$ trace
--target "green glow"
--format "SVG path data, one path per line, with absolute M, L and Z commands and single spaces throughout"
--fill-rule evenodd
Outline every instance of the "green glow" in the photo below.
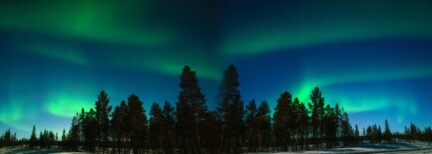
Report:
M 27 111 L 23 110 L 25 109 L 24 103 L 20 100 L 14 99 L 8 103 L 4 106 L 0 106 L 0 122 L 12 127 L 18 129 L 22 131 L 26 131 L 27 133 L 28 129 L 27 126 L 22 124 L 22 120 L 27 119 L 34 117 L 34 113 L 31 111 Z
M 22 103 L 17 101 L 13 101 L 5 106 L 2 106 L 0 109 L 0 121 L 7 124 L 12 124 L 17 121 L 21 120 L 23 117 L 23 105 Z
M 212 79 L 217 80 L 221 79 L 220 78 L 220 74 L 222 74 L 218 72 L 213 69 L 207 67 L 203 65 L 197 64 L 191 64 L 191 65 L 185 62 L 186 63 L 165 63 L 161 65 L 158 65 L 159 69 L 164 72 L 175 76 L 176 75 L 181 74 L 181 71 L 184 66 L 187 65 L 191 66 L 197 73 L 197 76 L 200 77 Z
M 53 115 L 70 118 L 76 115 L 77 112 L 81 111 L 82 108 L 86 109 L 84 110 L 88 110 L 93 107 L 94 107 L 94 100 L 92 99 L 85 99 L 81 96 L 75 96 L 64 94 L 58 94 L 60 95 L 52 96 L 52 97 L 49 102 L 46 103 L 44 107 L 46 111 Z
M 23 44 L 17 45 L 15 45 L 23 51 L 28 53 L 40 55 L 60 60 L 73 63 L 78 65 L 82 65 L 83 66 L 88 64 L 88 60 L 84 53 L 80 50 L 75 47 L 71 46 L 57 46 L 54 44 L 49 45 L 43 44 L 26 44 L 22 43 Z
M 112 66 L 124 69 L 139 70 L 148 70 L 175 76 L 181 73 L 182 68 L 186 65 L 193 67 L 199 73 L 198 76 L 203 78 L 210 79 L 219 80 L 221 74 L 214 63 L 213 65 L 211 61 L 215 61 L 214 57 L 207 56 L 206 53 L 199 52 L 199 53 L 188 54 L 173 52 L 165 52 L 161 51 L 157 52 L 148 52 L 126 51 L 114 51 L 110 54 L 104 55 L 105 60 L 101 67 Z M 67 44 L 58 45 L 60 44 L 52 44 L 48 45 L 43 43 L 28 43 L 23 42 L 14 45 L 23 52 L 47 57 L 83 66 L 91 66 L 91 54 L 86 54 L 86 52 L 91 52 Z M 128 52 L 128 55 L 123 53 Z
M 402 112 L 399 112 L 399 114 L 404 114 L 407 112 L 411 114 L 416 114 L 417 112 L 417 107 L 413 100 L 415 100 L 414 97 L 408 96 L 401 98 L 396 99 L 391 97 L 383 96 L 377 96 L 371 95 L 373 96 L 367 96 L 367 98 L 362 98 L 358 97 L 352 98 L 348 98 L 340 96 L 331 96 L 331 98 L 335 100 L 339 100 L 340 104 L 340 105 L 344 107 L 347 112 L 354 113 L 368 111 L 383 110 L 388 109 L 391 107 L 393 107 Z
M 289 11 L 273 10 L 271 11 L 280 11 L 279 14 L 285 14 L 288 16 L 271 16 L 265 19 L 256 19 L 252 20 L 242 19 L 240 23 L 234 24 L 228 30 L 225 34 L 222 45 L 222 50 L 226 55 L 233 56 L 237 56 L 270 52 L 280 49 L 287 49 L 338 42 L 343 42 L 369 39 L 388 38 L 432 38 L 432 29 L 430 6 L 428 2 L 420 3 L 399 4 L 395 7 L 390 7 L 386 4 L 345 2 L 348 4 L 341 10 L 349 9 L 350 14 L 346 14 L 339 12 L 335 15 L 332 9 L 324 12 L 320 12 L 319 16 L 315 15 L 311 16 L 307 12 L 309 11 L 314 12 L 315 5 L 321 5 L 313 3 L 305 6 L 303 12 L 296 12 L 296 16 L 289 16 L 293 13 Z M 322 3 L 324 9 L 327 7 L 332 8 L 334 4 L 330 3 Z M 384 5 L 379 10 L 374 7 Z M 265 20 L 260 23 L 259 20 Z M 263 22 L 268 20 L 272 22 Z
M 420 65 L 418 66 L 403 66 L 391 69 L 383 70 L 376 69 L 376 70 L 371 69 L 363 70 L 354 70 L 348 73 L 340 72 L 334 72 L 329 75 L 328 74 L 314 75 L 314 73 L 306 73 L 304 76 L 304 81 L 298 89 L 300 89 L 298 95 L 300 100 L 307 100 L 311 90 L 314 86 L 322 87 L 339 84 L 367 81 L 392 80 L 412 78 L 427 77 L 432 76 L 432 69 L 430 69 L 432 66 L 426 65 Z M 316 78 L 309 78 L 311 77 L 318 77 Z
M 302 47 L 310 45 L 318 45 L 336 42 L 340 42 L 360 40 L 368 39 L 381 38 L 405 36 L 412 37 L 421 37 L 425 36 L 430 37 L 432 36 L 432 26 L 426 25 L 421 26 L 414 30 L 408 27 L 414 27 L 414 25 L 408 25 L 414 21 L 407 21 L 405 25 L 396 26 L 390 26 L 386 24 L 378 25 L 364 25 L 360 23 L 346 23 L 339 26 L 327 25 L 320 27 L 305 27 L 290 29 L 277 29 L 267 28 L 255 30 L 251 30 L 250 35 L 238 35 L 242 37 L 228 37 L 226 43 L 223 47 L 223 51 L 228 55 L 234 56 L 239 55 L 263 53 L 280 49 Z M 401 24 L 399 23 L 390 23 L 390 25 L 395 24 Z
M 1 20 L 0 29 L 14 30 L 32 33 L 43 33 L 74 38 L 86 39 L 92 41 L 98 41 L 106 43 L 114 43 L 152 46 L 165 44 L 169 43 L 172 37 L 168 30 L 159 28 L 151 23 L 141 24 L 134 23 L 134 19 L 145 19 L 151 15 L 152 7 L 151 1 L 127 1 L 130 3 L 124 3 L 116 1 L 83 1 L 40 1 L 27 5 L 0 6 L 0 16 Z M 139 13 L 134 11 L 140 11 L 138 16 L 130 16 Z M 139 7 L 141 9 L 131 9 Z
M 221 74 L 216 64 L 212 64 L 212 61 L 215 61 L 214 57 L 207 56 L 206 53 L 201 53 L 185 54 L 181 52 L 168 52 L 160 51 L 156 53 L 134 52 L 130 52 L 126 55 L 122 52 L 115 52 L 107 57 L 111 61 L 109 65 L 117 67 L 130 69 L 135 70 L 148 70 L 166 74 L 170 75 L 177 76 L 181 73 L 182 68 L 186 65 L 188 65 L 198 72 L 197 76 L 201 78 L 211 79 L 216 80 L 220 80 Z
M 399 95 L 397 98 L 393 97 L 393 94 L 388 94 L 388 92 L 383 91 L 376 93 L 369 93 L 366 95 L 358 95 L 347 92 L 333 92 L 323 91 L 323 94 L 326 100 L 326 103 L 333 104 L 338 103 L 342 107 L 349 113 L 358 113 L 372 111 L 385 111 L 391 109 L 395 111 L 394 114 L 396 114 L 398 122 L 404 122 L 406 116 L 410 115 L 414 115 L 418 113 L 418 111 L 415 97 L 408 93 L 406 93 L 403 95 Z M 310 100 L 309 96 L 315 84 L 304 84 L 299 92 L 299 99 L 306 103 L 311 101 Z M 322 88 L 326 86 L 320 86 Z
M 322 88 L 329 86 L 348 83 L 352 83 L 366 81 L 395 80 L 422 77 L 428 77 L 432 76 L 432 71 L 430 66 L 424 65 L 421 67 L 400 67 L 396 69 L 391 69 L 384 71 L 364 70 L 352 71 L 354 72 L 340 74 L 335 72 L 330 75 L 314 75 L 310 74 L 306 75 L 303 84 L 301 84 L 297 93 L 293 93 L 299 97 L 298 98 L 304 102 L 310 102 L 309 97 L 312 90 L 315 86 Z M 363 95 L 350 94 L 342 92 L 338 92 L 332 93 L 324 91 L 323 94 L 326 98 L 326 102 L 332 104 L 337 103 L 349 113 L 353 113 L 371 111 L 380 111 L 392 108 L 396 109 L 397 117 L 398 122 L 403 122 L 406 116 L 417 114 L 417 106 L 415 97 L 408 93 L 404 93 L 404 95 L 400 95 L 396 98 L 384 91 L 379 92 L 379 94 L 369 93 L 367 96 Z M 311 77 L 318 77 L 316 78 L 309 78 Z M 328 100 L 336 101 L 332 102 Z

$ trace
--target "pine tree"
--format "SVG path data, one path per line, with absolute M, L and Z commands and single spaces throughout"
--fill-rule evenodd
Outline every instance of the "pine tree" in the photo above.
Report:
M 349 122 L 348 114 L 345 112 L 344 111 L 341 121 L 341 139 L 342 137 L 343 146 L 347 146 L 351 145 L 353 136 L 352 132 L 352 128 Z
M 284 151 L 288 151 L 288 147 L 291 139 L 291 135 L 290 132 L 292 128 L 289 125 L 289 123 L 293 123 L 292 114 L 291 115 L 293 109 L 292 109 L 291 105 L 292 101 L 292 96 L 289 92 L 285 91 L 285 92 L 281 94 L 280 98 L 278 99 L 277 103 L 273 117 L 273 122 L 274 134 L 276 142 L 276 146 L 278 147 L 282 147 L 283 152 Z
M 83 119 L 81 121 L 82 125 L 81 125 L 83 140 L 84 138 L 84 148 L 91 152 L 94 152 L 95 150 L 97 139 L 97 134 L 98 122 L 96 118 L 96 112 L 92 109 L 90 109 L 89 112 L 84 112 L 86 111 L 82 110 L 82 117 Z
M 354 136 L 355 140 L 355 144 L 359 144 L 360 142 L 360 134 L 357 123 L 355 126 Z
M 392 142 L 392 138 L 391 140 L 392 136 L 391 133 L 387 119 L 385 121 L 385 128 L 384 132 L 383 136 L 384 134 L 384 139 L 385 139 L 387 143 L 391 143 Z
M 79 118 L 78 113 L 76 114 L 78 115 L 73 117 L 71 127 L 68 134 L 67 141 L 68 141 L 67 144 L 68 149 L 74 151 L 78 151 L 78 149 L 80 138 L 80 133 L 78 120 Z
M 61 144 L 63 149 L 67 149 L 67 146 L 66 148 L 67 144 L 67 141 L 66 132 L 64 128 L 63 131 L 61 139 Z
M 301 137 L 299 126 L 301 122 L 300 123 L 301 110 L 300 108 L 301 104 L 297 97 L 295 98 L 291 106 L 292 106 L 292 110 L 290 118 L 291 120 L 289 123 L 290 130 L 292 130 L 292 140 L 295 142 L 290 142 L 294 144 L 294 146 L 292 149 L 292 150 L 297 151 L 299 150 L 299 146 L 301 142 L 299 142 L 299 141 Z
M 51 148 L 54 143 L 55 138 L 54 140 L 55 137 L 53 132 L 51 131 L 46 132 L 49 134 L 47 134 L 48 136 L 48 140 L 47 147 L 50 148 Z
M 45 148 L 45 139 L 43 135 L 43 133 L 44 132 L 40 131 L 39 136 L 39 141 L 38 139 L 39 143 L 39 147 L 40 149 Z
M 261 151 L 264 151 L 264 149 L 268 149 L 270 146 L 272 142 L 271 133 L 272 131 L 271 126 L 270 109 L 268 105 L 267 101 L 262 101 L 259 107 L 258 106 L 257 116 L 256 114 L 258 128 L 257 135 L 257 142 L 258 148 L 261 148 Z
M 204 124 L 205 116 L 207 112 L 207 108 L 205 104 L 205 97 L 202 93 L 195 72 L 191 70 L 189 66 L 185 66 L 182 72 L 180 86 L 181 90 L 178 97 L 179 99 L 177 103 L 177 118 L 179 135 L 181 139 L 180 152 L 187 152 L 186 146 L 192 147 L 193 153 L 202 153 L 202 143 L 201 139 L 202 133 L 202 128 Z M 185 139 L 187 137 L 193 139 L 193 143 Z M 184 142 L 188 141 L 188 143 Z
M 334 117 L 335 119 L 334 118 L 335 122 L 336 134 L 336 139 L 339 140 L 341 136 L 341 127 L 342 111 L 343 113 L 342 109 L 339 108 L 339 104 L 336 103 L 334 110 L 335 114 L 336 117 Z
M 174 115 L 174 109 L 168 101 L 165 101 L 163 108 L 164 121 L 163 126 L 163 135 L 165 139 L 163 143 L 163 147 L 165 151 L 166 154 L 168 154 L 173 153 L 174 141 L 174 130 L 175 126 Z
M 383 138 L 382 134 L 382 130 L 380 126 L 378 126 L 377 137 L 378 143 L 382 143 L 382 136 Z
M 317 148 L 321 147 L 319 146 L 321 142 L 320 140 L 322 137 L 322 131 L 324 127 L 323 127 L 322 123 L 324 103 L 324 99 L 322 96 L 321 92 L 318 87 L 315 87 L 310 96 L 310 98 L 312 102 L 308 104 L 308 105 L 311 110 L 311 117 L 312 137 L 312 141 L 316 148 Z
M 0 141 L 2 141 L 2 145 L 7 147 L 10 146 L 11 146 L 11 136 L 10 129 L 6 130 L 5 133 L 1 136 L 0 137 Z
M 329 104 L 327 104 L 324 109 L 324 113 L 322 121 L 322 126 L 324 131 L 322 132 L 323 134 L 326 147 L 326 148 L 330 148 L 336 146 L 337 142 L 337 123 L 338 119 L 336 111 L 335 112 L 336 109 L 331 108 Z
M 248 142 L 246 146 L 248 147 L 248 152 L 256 152 L 257 143 L 256 136 L 259 127 L 258 126 L 257 117 L 256 119 L 257 111 L 257 107 L 255 101 L 256 100 L 251 100 L 247 106 L 246 107 L 246 132 L 247 140 Z
M 179 149 L 179 153 L 185 153 L 183 154 L 189 153 L 189 145 L 191 141 L 190 136 L 192 130 L 190 128 L 191 123 L 190 106 L 186 101 L 180 101 L 176 103 L 176 113 L 175 111 L 176 117 L 176 121 L 175 128 L 176 132 L 175 134 L 176 136 Z
M 147 126 L 147 118 L 145 114 L 145 111 L 142 105 L 142 103 L 139 99 L 139 97 L 134 94 L 133 94 L 128 97 L 128 116 L 129 120 L 128 124 L 129 124 L 128 128 L 130 129 L 130 142 L 133 149 L 133 153 L 141 153 L 141 150 L 146 148 Z
M 410 139 L 413 140 L 417 140 L 418 138 L 418 134 L 419 134 L 417 130 L 418 130 L 418 129 L 415 124 L 411 122 L 410 127 Z
M 243 102 L 241 99 L 240 91 L 237 89 L 240 83 L 238 80 L 238 74 L 236 69 L 234 65 L 230 65 L 227 70 L 224 71 L 223 77 L 221 82 L 221 86 L 219 90 L 219 96 L 221 101 L 217 109 L 219 113 L 221 126 L 221 143 L 222 148 L 228 148 L 228 153 L 230 150 L 229 146 L 233 145 L 234 152 L 240 152 L 245 128 L 243 118 L 244 115 Z
M 37 142 L 36 131 L 35 125 L 33 125 L 32 133 L 29 141 L 30 148 L 33 149 L 36 147 L 38 140 Z
M 149 136 L 151 147 L 154 149 L 156 149 L 157 153 L 160 153 L 160 151 L 163 147 L 162 146 L 164 141 L 163 134 L 163 128 L 164 116 L 160 107 L 159 104 L 155 103 L 153 103 L 151 107 L 150 113 L 150 117 L 149 122 L 150 122 L 149 127 Z
M 299 133 L 301 137 L 301 142 L 300 140 L 301 146 L 301 150 L 308 150 L 308 142 L 309 130 L 308 132 L 310 118 L 308 115 L 308 111 L 304 103 L 300 103 L 299 110 L 299 122 L 298 129 L 300 130 Z M 298 101 L 297 97 L 295 100 L 296 101 Z
M 112 107 L 108 105 L 110 99 L 109 99 L 107 94 L 105 91 L 101 91 L 98 97 L 98 99 L 95 103 L 95 108 L 97 124 L 97 138 L 98 144 L 102 146 L 102 153 L 105 153 L 105 148 L 107 148 L 109 136 L 109 131 L 108 133 L 109 127 L 109 120 L 108 115 L 110 114 Z
M 128 139 L 129 135 L 127 128 L 127 124 L 129 119 L 127 116 L 128 112 L 128 108 L 126 102 L 124 101 L 122 101 L 119 106 L 116 106 L 112 114 L 112 121 L 111 119 L 112 130 L 114 135 L 115 141 L 115 146 L 117 149 L 117 153 L 121 153 L 120 149 L 123 148 L 124 151 L 126 151 L 126 143 Z

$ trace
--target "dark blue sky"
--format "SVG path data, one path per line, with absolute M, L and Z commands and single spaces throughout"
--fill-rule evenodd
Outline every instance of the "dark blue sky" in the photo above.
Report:
M 273 109 L 280 94 L 286 90 L 304 102 L 309 102 L 308 96 L 314 86 L 321 87 L 327 104 L 339 103 L 349 114 L 352 124 L 359 124 L 360 128 L 373 123 L 382 125 L 387 117 L 392 129 L 400 131 L 412 121 L 422 128 L 432 125 L 431 117 L 432 97 L 429 93 L 432 82 L 432 3 L 428 1 L 282 1 L 201 1 L 189 0 L 180 2 L 147 0 L 126 2 L 108 1 L 76 1 L 72 2 L 56 1 L 0 1 L 0 131 L 10 128 L 20 136 L 27 137 L 34 123 L 38 128 L 59 131 L 69 128 L 71 118 L 81 107 L 92 108 L 100 90 L 106 90 L 111 100 L 110 105 L 116 105 L 133 93 L 137 94 L 144 103 L 144 107 L 148 110 L 151 103 L 168 101 L 173 103 L 177 101 L 179 77 L 182 67 L 187 64 L 196 71 L 209 108 L 213 109 L 216 103 L 215 99 L 222 72 L 229 64 L 235 64 L 240 75 L 240 89 L 245 103 L 254 98 L 258 101 L 267 100 Z

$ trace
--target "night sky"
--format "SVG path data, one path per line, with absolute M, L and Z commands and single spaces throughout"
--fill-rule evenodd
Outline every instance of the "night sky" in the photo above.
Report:
M 105 90 L 110 98 L 110 105 L 117 105 L 133 93 L 137 94 L 144 103 L 144 109 L 149 110 L 151 103 L 168 101 L 175 104 L 179 91 L 179 77 L 183 66 L 188 65 L 196 71 L 202 90 L 206 96 L 208 108 L 215 109 L 216 97 L 223 70 L 231 63 L 236 66 L 240 76 L 240 90 L 244 101 L 248 103 L 252 99 L 267 100 L 273 110 L 280 94 L 286 89 L 303 102 L 310 102 L 308 96 L 315 86 L 321 87 L 326 102 L 332 105 L 339 103 L 349 114 L 352 125 L 358 124 L 360 128 L 375 123 L 383 126 L 387 117 L 392 131 L 402 131 L 404 126 L 414 121 L 420 128 L 432 125 L 432 22 L 432 2 L 428 0 L 384 1 L 377 0 L 347 1 L 280 1 L 276 2 L 243 0 L 191 0 L 173 1 L 169 0 L 101 1 L 78 0 L 74 1 L 23 1 L 1 0 L 0 5 L 0 133 L 9 128 L 20 137 L 28 137 L 34 123 L 38 130 L 47 129 L 59 132 L 70 127 L 72 116 L 83 107 L 87 109 L 93 107 L 100 90 Z

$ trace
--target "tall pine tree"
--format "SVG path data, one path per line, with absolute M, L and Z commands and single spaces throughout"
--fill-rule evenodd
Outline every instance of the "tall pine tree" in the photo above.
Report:
M 126 142 L 127 142 L 129 138 L 128 123 L 129 118 L 127 117 L 128 115 L 128 107 L 125 101 L 122 101 L 119 106 L 116 106 L 112 114 L 112 118 L 111 123 L 112 127 L 111 127 L 113 134 L 115 142 L 114 151 L 117 149 L 117 153 L 121 153 L 120 149 L 123 149 L 123 152 L 126 151 Z
M 31 149 L 35 148 L 37 144 L 36 130 L 35 125 L 33 125 L 32 132 L 29 142 L 29 145 Z
M 67 139 L 67 149 L 73 151 L 78 151 L 80 139 L 80 132 L 79 119 L 79 115 L 77 112 L 77 115 L 73 117 L 71 127 L 69 130 L 68 136 Z M 41 141 L 39 142 L 43 142 L 45 141 Z
M 300 148 L 302 150 L 308 150 L 308 140 L 309 132 L 308 130 L 310 122 L 310 118 L 308 114 L 308 111 L 305 104 L 304 103 L 300 103 L 299 110 L 299 122 L 298 126 L 300 137 L 301 135 L 300 140 L 301 145 Z M 295 100 L 296 101 L 298 101 L 297 97 Z
M 106 148 L 107 148 L 109 139 L 109 119 L 108 115 L 110 114 L 112 107 L 108 105 L 110 99 L 109 99 L 107 94 L 105 91 L 101 91 L 98 97 L 98 99 L 95 103 L 96 117 L 97 123 L 98 121 L 97 127 L 97 131 L 96 136 L 97 134 L 97 139 L 102 148 L 102 153 L 104 153 Z
M 96 112 L 92 109 L 89 110 L 89 112 L 84 112 L 84 108 L 81 113 L 83 118 L 81 121 L 82 133 L 84 140 L 84 148 L 91 152 L 94 152 L 96 147 L 98 122 L 96 119 Z
M 294 123 L 294 119 L 292 119 L 293 114 L 291 114 L 293 109 L 292 108 L 292 96 L 289 92 L 285 91 L 285 92 L 281 94 L 280 98 L 278 99 L 277 103 L 273 117 L 273 127 L 276 144 L 277 147 L 282 147 L 283 152 L 284 151 L 288 151 L 288 147 L 291 139 L 291 135 L 290 131 L 292 131 L 290 126 L 292 126 L 288 124 Z
M 268 105 L 267 101 L 262 101 L 258 109 L 256 116 L 257 124 L 258 128 L 257 133 L 257 144 L 260 151 L 264 151 L 264 149 L 268 149 L 271 145 L 272 141 L 272 134 L 270 113 L 270 109 Z
M 179 99 L 177 103 L 178 125 L 182 128 L 179 128 L 180 131 L 179 134 L 185 141 L 184 137 L 187 137 L 193 139 L 193 141 L 188 143 L 182 142 L 181 149 L 182 150 L 185 150 L 185 146 L 192 147 L 192 153 L 202 154 L 202 143 L 201 139 L 202 133 L 202 128 L 204 124 L 205 119 L 205 115 L 207 112 L 207 108 L 205 104 L 205 97 L 201 91 L 195 72 L 191 70 L 189 66 L 185 66 L 182 72 L 180 79 L 180 93 L 178 97 Z M 186 152 L 182 151 L 180 152 Z
M 391 133 L 387 119 L 385 121 L 385 126 L 384 135 L 383 133 L 384 138 L 387 143 L 391 143 L 392 141 L 392 137 Z
M 324 99 L 322 96 L 321 92 L 318 87 L 315 87 L 310 96 L 310 98 L 312 102 L 308 104 L 308 105 L 311 110 L 311 119 L 312 137 L 312 141 L 316 148 L 319 148 L 320 146 L 322 135 L 322 131 L 324 127 L 323 128 L 322 122 L 324 110 Z
M 257 142 L 256 135 L 258 131 L 258 124 L 256 116 L 257 114 L 257 107 L 255 101 L 256 100 L 251 100 L 247 106 L 246 107 L 246 137 L 248 142 L 247 143 L 248 152 L 256 152 Z
M 174 133 L 175 124 L 174 117 L 174 109 L 168 101 L 165 101 L 163 108 L 163 112 L 164 120 L 163 124 L 162 131 L 164 138 L 163 147 L 166 153 L 168 154 L 173 153 L 174 141 L 175 134 Z
M 133 153 L 142 153 L 142 149 L 146 149 L 147 129 L 147 118 L 142 103 L 139 98 L 139 97 L 134 94 L 133 94 L 128 97 L 128 114 L 127 116 L 129 120 L 128 121 L 128 126 L 130 133 L 130 143 L 133 149 Z
M 347 146 L 352 145 L 353 141 L 353 135 L 352 126 L 351 126 L 349 121 L 348 114 L 345 112 L 344 111 L 341 121 L 341 136 L 343 144 L 343 146 Z
M 240 91 L 238 89 L 240 83 L 238 80 L 238 74 L 236 69 L 234 65 L 230 65 L 224 72 L 219 91 L 220 102 L 218 108 L 221 124 L 221 148 L 228 148 L 226 152 L 230 152 L 230 145 L 232 145 L 234 152 L 240 152 L 242 145 L 242 139 L 243 141 L 245 127 L 243 118 L 244 114 L 243 102 L 241 99 Z
M 164 137 L 163 134 L 164 116 L 162 110 L 159 105 L 160 104 L 154 103 L 153 103 L 151 107 L 150 113 L 150 117 L 149 122 L 150 122 L 149 126 L 149 138 L 151 142 L 148 143 L 152 144 L 150 146 L 154 149 L 156 149 L 157 153 L 160 153 L 162 148 L 163 148 Z

